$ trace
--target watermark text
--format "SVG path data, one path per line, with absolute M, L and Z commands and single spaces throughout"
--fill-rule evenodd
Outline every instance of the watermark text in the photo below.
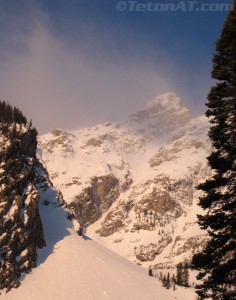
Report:
M 199 3 L 199 1 L 193 1 L 183 0 L 178 2 L 172 3 L 164 3 L 158 2 L 160 3 L 148 2 L 144 3 L 137 1 L 122 1 L 117 2 L 116 7 L 117 11 L 122 12 L 126 11 L 131 12 L 224 12 L 229 11 L 233 8 L 231 3 Z

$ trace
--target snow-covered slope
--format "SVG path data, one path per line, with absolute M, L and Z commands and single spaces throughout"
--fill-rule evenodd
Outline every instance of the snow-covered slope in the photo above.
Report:
M 179 98 L 173 92 L 160 96 L 148 104 L 146 108 L 131 116 L 127 121 L 119 123 L 106 123 L 94 127 L 68 132 L 58 129 L 40 138 L 39 143 L 38 156 L 47 168 L 51 179 L 56 188 L 61 190 L 68 207 L 74 216 L 87 226 L 87 230 L 90 237 L 121 255 L 144 266 L 172 266 L 181 261 L 188 260 L 194 252 L 200 248 L 204 240 L 203 234 L 196 223 L 196 215 L 199 211 L 197 204 L 199 193 L 195 187 L 209 175 L 206 160 L 211 145 L 206 137 L 209 126 L 205 117 L 191 119 L 188 111 L 181 103 Z
M 178 286 L 176 291 L 164 289 L 156 277 L 148 277 L 146 270 L 128 261 L 86 237 L 79 237 L 72 227 L 71 222 L 66 219 L 66 214 L 61 207 L 56 208 L 40 204 L 40 212 L 43 224 L 46 243 L 47 247 L 39 251 L 39 256 L 38 267 L 29 274 L 25 276 L 21 286 L 17 289 L 12 289 L 7 295 L 2 291 L 1 300 L 50 300 L 54 299 L 61 300 L 99 300 L 103 299 L 118 300 L 126 300 L 130 299 L 141 300 L 155 299 L 170 300 L 174 299 L 185 300 L 195 300 L 194 288 L 186 289 Z M 45 192 L 41 191 L 41 202 L 47 198 L 52 202 L 55 196 L 50 189 Z

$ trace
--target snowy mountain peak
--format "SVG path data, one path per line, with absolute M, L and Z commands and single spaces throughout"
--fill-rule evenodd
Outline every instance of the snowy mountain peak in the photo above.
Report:
M 136 122 L 136 126 L 142 127 L 148 129 L 149 132 L 156 137 L 160 137 L 163 133 L 166 134 L 170 133 L 172 131 L 185 125 L 191 120 L 190 114 L 188 109 L 181 104 L 181 99 L 174 93 L 170 92 L 158 96 L 153 100 L 147 104 L 145 108 L 130 116 L 130 120 L 133 127 Z
M 176 94 L 172 92 L 167 92 L 169 93 L 162 94 L 157 96 L 154 100 L 150 101 L 147 105 L 147 108 L 161 109 L 160 108 L 171 110 L 170 109 L 180 110 L 184 109 L 185 110 L 189 110 L 185 108 L 184 108 L 182 104 L 181 105 L 181 100 Z

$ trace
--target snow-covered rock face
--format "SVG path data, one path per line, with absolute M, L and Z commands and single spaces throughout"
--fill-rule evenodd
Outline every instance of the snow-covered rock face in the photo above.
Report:
M 36 157 L 37 134 L 34 128 L 32 128 L 27 124 L 10 124 L 0 123 L 0 222 L 0 290 L 5 289 L 7 291 L 20 285 L 20 276 L 24 273 L 28 273 L 36 266 L 37 256 L 37 249 L 45 246 L 42 222 L 40 217 L 38 204 L 41 197 L 42 190 L 52 190 L 52 188 L 46 171 Z M 54 202 L 61 203 L 54 198 Z
M 39 193 L 33 182 L 35 177 L 34 171 L 36 159 L 36 132 L 25 125 L 0 123 L 0 147 L 1 151 L 0 160 L 0 279 L 0 289 L 15 287 L 19 286 L 19 278 L 22 272 L 29 272 L 36 264 L 36 260 L 37 256 L 36 249 L 45 245 L 41 221 L 38 210 Z
M 190 120 L 189 111 L 181 103 L 179 98 L 173 92 L 159 96 L 144 109 L 131 116 L 127 121 L 120 123 L 107 123 L 92 127 L 70 132 L 57 129 L 39 138 L 38 156 L 47 168 L 51 179 L 56 187 L 61 190 L 68 207 L 79 216 L 81 221 L 89 227 L 87 229 L 89 236 L 125 257 L 145 266 L 170 266 L 186 259 L 188 260 L 195 251 L 199 250 L 204 239 L 203 234 L 196 223 L 196 213 L 200 213 L 197 204 L 200 193 L 195 186 L 209 175 L 210 171 L 207 166 L 206 158 L 210 149 L 207 133 L 209 126 L 205 117 Z

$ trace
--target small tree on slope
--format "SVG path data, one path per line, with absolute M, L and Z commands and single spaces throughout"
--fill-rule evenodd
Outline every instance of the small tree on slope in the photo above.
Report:
M 183 269 L 183 286 L 188 287 L 189 287 L 189 272 L 188 265 L 189 264 L 185 263 Z
M 236 200 L 236 4 L 230 12 L 222 30 L 220 39 L 216 43 L 216 53 L 213 59 L 213 66 L 212 77 L 217 80 L 216 85 L 212 87 L 208 97 L 207 110 L 206 114 L 212 125 L 210 129 L 209 136 L 213 145 L 213 151 L 208 158 L 209 164 L 213 171 L 212 177 L 198 187 L 204 191 L 204 196 L 200 200 L 199 204 L 206 212 L 203 216 L 198 216 L 200 226 L 208 231 L 209 237 L 209 241 L 203 251 L 193 257 L 192 265 L 200 271 L 197 278 L 204 280 L 197 287 L 197 294 L 201 297 L 205 298 L 210 297 L 215 300 L 231 300 L 236 299 L 236 225 L 235 217 Z
M 180 262 L 177 266 L 176 273 L 177 271 L 176 276 L 176 281 L 177 285 L 183 286 L 183 264 L 181 263 Z

